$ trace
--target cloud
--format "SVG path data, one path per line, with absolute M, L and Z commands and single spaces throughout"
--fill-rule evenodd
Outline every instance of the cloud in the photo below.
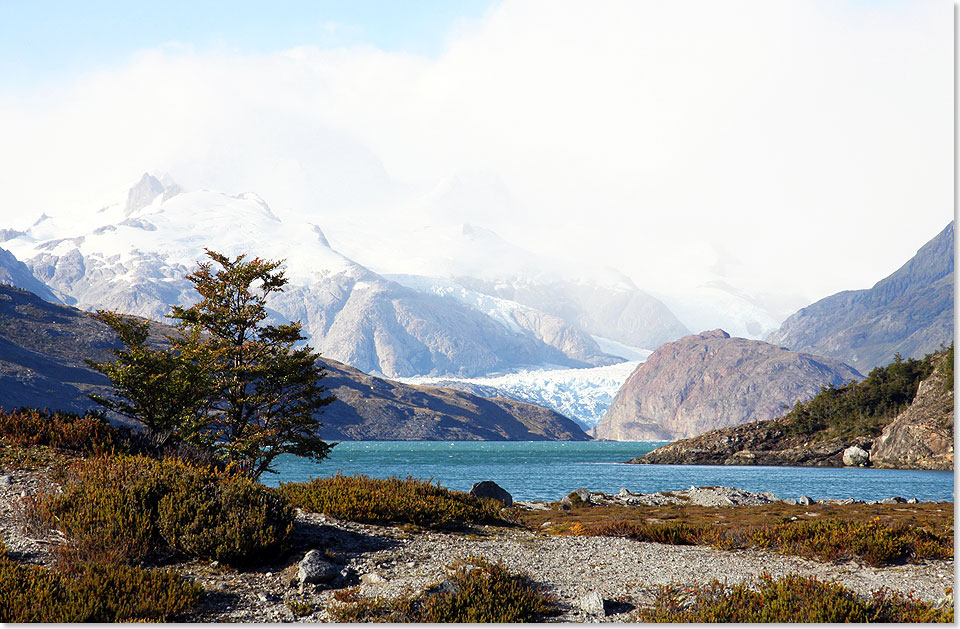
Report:
M 467 203 L 472 220 L 536 251 L 622 268 L 640 284 L 661 289 L 711 278 L 711 269 L 729 269 L 731 282 L 754 292 L 795 292 L 810 300 L 841 289 L 867 286 L 892 271 L 950 220 L 952 213 L 952 6 L 941 2 L 701 2 L 543 2 L 507 0 L 451 39 L 444 53 L 433 59 L 366 48 L 300 48 L 260 55 L 179 47 L 144 51 L 111 67 L 44 90 L 0 94 L 0 217 L 7 221 L 54 208 L 96 207 L 108 190 L 135 180 L 144 169 L 166 170 L 186 186 L 258 191 L 278 213 L 310 213 L 334 236 L 339 215 L 392 211 L 461 173 L 489 173 L 511 198 L 497 208 Z

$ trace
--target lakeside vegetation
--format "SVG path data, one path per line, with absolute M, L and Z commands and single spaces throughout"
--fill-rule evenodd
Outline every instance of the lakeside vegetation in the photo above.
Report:
M 840 386 L 826 386 L 812 399 L 803 403 L 799 402 L 779 420 L 787 429 L 789 434 L 806 436 L 816 441 L 835 438 L 878 437 L 885 426 L 912 403 L 921 382 L 932 374 L 937 365 L 941 365 L 947 389 L 953 390 L 953 358 L 954 348 L 952 344 L 937 352 L 928 354 L 921 359 L 903 359 L 898 353 L 893 362 L 884 367 L 875 367 L 863 380 Z

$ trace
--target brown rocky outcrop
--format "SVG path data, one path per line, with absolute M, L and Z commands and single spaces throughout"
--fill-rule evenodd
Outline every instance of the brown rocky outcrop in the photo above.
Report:
M 844 451 L 855 446 L 869 452 L 869 466 L 890 468 L 953 470 L 954 400 L 953 391 L 946 388 L 942 366 L 920 384 L 917 394 L 910 406 L 887 425 L 879 437 L 862 436 L 853 438 L 818 439 L 810 435 L 794 434 L 782 418 L 757 422 L 711 431 L 695 437 L 670 443 L 627 463 L 666 464 L 800 466 L 844 467 Z
M 944 373 L 939 370 L 921 383 L 913 404 L 900 414 L 887 426 L 876 440 L 870 453 L 870 462 L 873 467 L 943 470 L 952 470 L 954 454 L 954 398 L 952 390 L 947 390 Z
M 593 431 L 594 437 L 613 440 L 655 440 L 691 437 L 714 429 L 777 417 L 798 401 L 810 399 L 825 385 L 839 385 L 862 377 L 855 370 L 836 360 L 795 352 L 760 341 L 731 337 L 722 330 L 713 330 L 662 345 L 631 375 L 618 392 L 606 414 Z

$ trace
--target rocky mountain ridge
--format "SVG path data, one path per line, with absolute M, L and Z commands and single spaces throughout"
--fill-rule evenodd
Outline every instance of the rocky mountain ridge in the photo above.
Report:
M 603 418 L 591 432 L 596 438 L 615 440 L 654 440 L 690 437 L 713 429 L 776 417 L 799 400 L 811 399 L 823 385 L 840 384 L 863 377 L 855 370 L 835 360 L 792 351 L 760 341 L 731 337 L 722 330 L 712 330 L 662 345 L 634 371 L 618 392 Z
M 330 374 L 322 381 L 339 399 L 321 412 L 321 436 L 326 439 L 509 440 L 585 440 L 590 439 L 573 421 L 553 411 L 514 400 L 488 399 L 460 391 L 426 386 L 411 386 L 372 376 L 336 361 L 323 358 Z M 85 359 L 103 362 L 113 359 L 112 349 L 119 347 L 114 333 L 105 325 L 77 308 L 49 303 L 28 292 L 0 284 L 0 407 L 9 410 L 23 406 L 82 412 L 98 407 L 86 395 L 107 392 L 110 385 L 106 377 L 86 366 Z M 172 327 L 154 323 L 151 338 L 156 345 L 164 343 L 164 335 L 176 333 Z
M 934 351 L 942 344 L 952 343 L 954 336 L 954 223 L 952 220 L 939 234 L 919 249 L 916 255 L 894 273 L 878 282 L 871 289 L 844 291 L 825 298 L 791 315 L 767 340 L 797 351 L 810 352 L 844 361 L 865 373 L 875 367 L 889 364 L 897 352 L 905 358 L 917 358 Z

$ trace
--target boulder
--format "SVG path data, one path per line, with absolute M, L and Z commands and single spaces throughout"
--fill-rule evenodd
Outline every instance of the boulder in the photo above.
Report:
M 796 499 L 796 504 L 807 506 L 811 505 L 815 502 L 811 498 L 805 495 L 803 495 Z
M 869 453 L 861 447 L 854 445 L 845 449 L 842 456 L 843 463 L 847 466 L 861 466 L 869 464 Z
M 513 500 L 511 494 L 502 488 L 496 483 L 490 480 L 486 480 L 474 484 L 469 492 L 470 494 L 479 498 L 492 498 L 502 503 L 506 507 L 513 505 Z
M 308 552 L 301 561 L 298 566 L 297 579 L 301 584 L 312 583 L 329 583 L 339 575 L 340 571 L 331 563 L 325 559 L 323 554 L 319 551 L 314 549 Z

